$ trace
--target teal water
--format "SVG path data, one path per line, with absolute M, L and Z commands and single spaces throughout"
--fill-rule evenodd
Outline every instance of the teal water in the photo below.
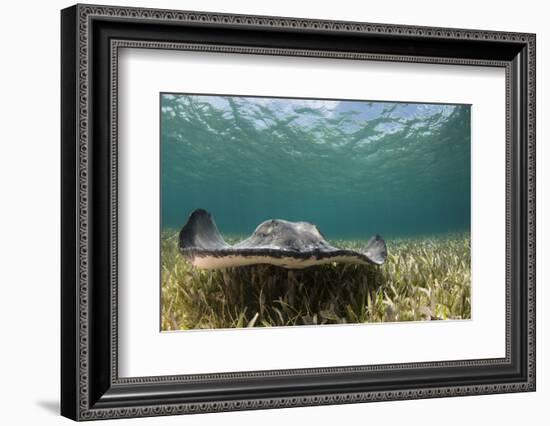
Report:
M 203 208 L 211 212 L 221 232 L 225 234 L 250 234 L 260 222 L 273 218 L 316 223 L 327 238 L 365 239 L 376 233 L 388 238 L 470 231 L 470 105 L 463 105 L 321 100 L 199 95 L 161 94 L 161 219 L 163 228 L 181 228 L 194 208 Z

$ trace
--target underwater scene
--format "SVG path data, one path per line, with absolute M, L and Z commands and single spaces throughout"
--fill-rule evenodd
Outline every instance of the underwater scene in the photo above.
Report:
M 160 93 L 161 215 L 161 331 L 175 330 L 339 324 L 400 321 L 461 320 L 471 317 L 470 218 L 470 105 L 347 100 Z

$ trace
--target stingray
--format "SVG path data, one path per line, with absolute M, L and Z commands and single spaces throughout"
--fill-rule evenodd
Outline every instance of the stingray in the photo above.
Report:
M 233 245 L 228 244 L 221 235 L 210 213 L 203 209 L 197 209 L 191 215 L 179 234 L 179 247 L 182 254 L 196 267 L 204 269 L 217 269 L 258 264 L 270 264 L 292 269 L 299 269 L 311 266 L 335 262 L 359 264 L 371 264 L 380 265 L 384 263 L 387 257 L 387 249 L 384 240 L 378 235 L 373 236 L 362 250 L 354 250 L 332 246 L 324 237 L 316 226 L 307 222 L 293 222 L 277 219 L 267 220 L 259 225 L 251 236 Z

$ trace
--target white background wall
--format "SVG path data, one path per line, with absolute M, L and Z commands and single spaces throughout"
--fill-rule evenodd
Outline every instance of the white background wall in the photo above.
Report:
M 46 2 L 12 1 L 3 3 L 1 16 L 0 119 L 0 416 L 1 424 L 69 424 L 68 420 L 58 416 L 59 392 L 59 113 L 59 9 L 71 5 L 68 1 L 54 0 Z M 167 424 L 211 425 L 304 424 L 331 425 L 343 423 L 370 424 L 444 425 L 497 424 L 547 424 L 549 416 L 550 386 L 549 350 L 550 317 L 546 311 L 550 304 L 548 288 L 550 247 L 549 223 L 550 195 L 550 150 L 547 142 L 550 128 L 546 119 L 550 114 L 548 83 L 550 72 L 550 29 L 543 1 L 457 1 L 397 0 L 377 2 L 272 0 L 263 2 L 248 0 L 209 0 L 113 1 L 104 0 L 102 4 L 119 4 L 136 6 L 256 14 L 467 28 L 533 32 L 537 33 L 537 90 L 538 124 L 537 175 L 538 329 L 538 389 L 536 393 L 380 403 L 202 415 L 179 417 L 109 421 L 101 424 Z

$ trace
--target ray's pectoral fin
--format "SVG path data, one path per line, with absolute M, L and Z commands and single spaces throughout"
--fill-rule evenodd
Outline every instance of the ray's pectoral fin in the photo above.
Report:
M 372 262 L 376 264 L 381 265 L 386 261 L 387 257 L 387 248 L 384 240 L 378 235 L 374 235 L 376 236 L 371 237 L 362 253 Z
M 210 213 L 203 209 L 196 209 L 190 216 L 186 224 L 181 230 L 179 234 L 179 245 L 180 249 L 216 250 L 230 247 L 224 240 L 217 227 Z

